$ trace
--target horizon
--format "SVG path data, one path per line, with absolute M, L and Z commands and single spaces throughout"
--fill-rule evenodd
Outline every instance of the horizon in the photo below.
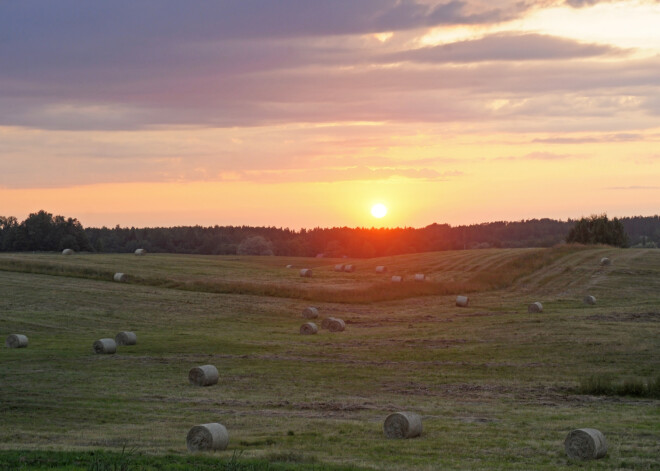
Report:
M 653 0 L 551 0 L 541 3 L 504 0 L 494 6 L 482 0 L 381 0 L 322 2 L 306 1 L 189 2 L 184 10 L 173 0 L 159 2 L 156 15 L 150 3 L 27 0 L 1 3 L 0 8 L 0 214 L 24 219 L 37 208 L 78 219 L 85 227 L 259 226 L 296 228 L 331 227 L 425 227 L 439 221 L 454 226 L 534 219 L 577 219 L 603 213 L 615 218 L 657 213 L 660 196 L 660 83 L 657 72 L 660 68 L 660 2 Z M 376 218 L 371 211 L 375 204 L 385 205 L 388 214 Z
M 43 209 L 31 211 L 22 218 L 11 215 L 0 214 L 0 217 L 16 217 L 19 224 L 32 214 L 44 211 L 55 217 L 60 216 L 77 220 L 84 229 L 113 229 L 117 227 L 121 229 L 134 229 L 138 230 L 159 228 L 192 227 L 212 228 L 217 227 L 239 227 L 270 228 L 298 232 L 305 231 L 345 228 L 353 230 L 387 230 L 408 229 L 419 230 L 434 225 L 446 225 L 452 228 L 465 227 L 501 223 L 512 224 L 533 221 L 549 220 L 562 223 L 569 223 L 596 216 L 606 216 L 609 220 L 631 218 L 649 218 L 660 217 L 660 213 L 645 215 L 638 214 L 634 215 L 614 216 L 605 213 L 585 215 L 575 218 L 534 217 L 515 220 L 496 220 L 473 222 L 462 224 L 454 224 L 447 222 L 436 221 L 420 226 L 345 226 L 321 226 L 293 228 L 288 226 L 259 224 L 185 224 L 142 226 L 131 225 L 125 226 L 118 224 L 87 225 L 74 215 L 59 214 Z

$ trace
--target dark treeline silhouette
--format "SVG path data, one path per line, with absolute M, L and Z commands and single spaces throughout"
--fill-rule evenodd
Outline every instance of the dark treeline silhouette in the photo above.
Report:
M 593 244 L 603 244 L 621 247 L 629 247 L 629 240 L 622 222 L 616 218 L 609 220 L 606 214 L 601 215 L 593 215 L 588 218 L 582 218 L 572 227 L 567 236 L 566 241 L 570 243 Z
M 566 241 L 570 231 L 580 222 L 575 220 L 561 221 L 549 219 L 534 219 L 515 222 L 494 222 L 453 227 L 447 224 L 432 224 L 423 228 L 395 228 L 387 229 L 342 227 L 305 229 L 297 231 L 286 228 L 238 226 L 223 226 L 205 227 L 197 226 L 132 228 L 84 228 L 76 219 L 53 215 L 39 210 L 20 223 L 13 217 L 0 217 L 0 251 L 57 251 L 68 248 L 78 251 L 107 252 L 132 252 L 139 247 L 151 252 L 202 254 L 236 254 L 255 253 L 291 256 L 315 256 L 322 253 L 327 257 L 351 257 L 362 258 L 434 251 L 497 247 L 506 248 L 529 247 L 548 247 Z M 618 219 L 624 228 L 630 245 L 634 247 L 656 247 L 660 245 L 660 216 L 643 217 L 637 216 Z

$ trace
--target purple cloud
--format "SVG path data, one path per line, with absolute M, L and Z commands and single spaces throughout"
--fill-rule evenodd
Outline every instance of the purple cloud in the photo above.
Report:
M 487 36 L 481 39 L 464 41 L 395 53 L 385 57 L 384 60 L 391 62 L 405 61 L 425 63 L 501 61 L 549 60 L 582 58 L 599 56 L 609 54 L 621 54 L 622 50 L 608 45 L 588 44 L 569 39 L 537 34 L 523 34 L 507 33 Z

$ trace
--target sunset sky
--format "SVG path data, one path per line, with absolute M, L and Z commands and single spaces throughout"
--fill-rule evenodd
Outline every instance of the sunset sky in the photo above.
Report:
M 535 0 L 191 0 L 17 0 L 0 2 L 0 215 L 22 219 L 39 209 L 79 219 L 84 226 L 265 225 L 291 228 L 341 226 L 424 226 L 434 222 L 456 224 L 549 217 L 562 220 L 606 212 L 611 216 L 654 215 L 660 212 L 660 0 Z M 383 219 L 374 219 L 369 210 L 378 202 L 390 210 Z

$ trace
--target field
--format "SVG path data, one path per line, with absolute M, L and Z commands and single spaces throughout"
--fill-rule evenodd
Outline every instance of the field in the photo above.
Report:
M 99 469 L 126 458 L 134 469 L 376 469 L 380 470 L 495 469 L 532 470 L 581 469 L 659 469 L 660 461 L 660 251 L 564 246 L 550 249 L 495 249 L 430 253 L 365 260 L 310 259 L 266 257 L 100 254 L 0 254 L 0 337 L 19 332 L 29 336 L 29 348 L 0 350 L 0 469 Z M 570 462 L 563 450 L 563 440 L 570 429 L 593 427 L 604 432 L 610 444 L 606 458 L 586 463 Z M 194 424 L 222 422 L 231 434 L 227 451 L 190 456 L 184 438 Z M 423 436 L 408 440 L 385 440 L 381 424 L 388 413 L 403 410 L 418 412 L 423 418 Z M 316 305 L 322 317 L 333 316 L 346 320 L 346 332 L 300 336 L 301 310 Z M 92 341 L 130 329 L 138 334 L 138 345 L 119 348 L 115 355 L 94 355 Z M 186 379 L 191 367 L 211 363 L 221 372 L 219 384 L 205 388 L 191 386 Z M 355 273 L 334 272 L 336 263 L 355 263 Z M 457 308 L 454 302 L 457 294 L 469 294 L 469 308 Z M 527 304 L 542 301 L 544 313 L 528 314 Z M 616 391 L 601 395 L 592 384 L 609 384 Z M 313 267 L 314 278 L 300 278 L 298 268 Z M 114 272 L 127 273 L 128 283 L 112 282 Z M 404 275 L 408 281 L 393 285 L 389 280 L 394 273 Z M 429 279 L 419 284 L 409 279 L 416 273 L 425 273 Z M 597 297 L 593 307 L 581 301 L 586 294 Z M 387 265 L 388 274 L 375 274 L 376 265 Z M 598 263 L 605 255 L 614 262 L 608 267 Z

